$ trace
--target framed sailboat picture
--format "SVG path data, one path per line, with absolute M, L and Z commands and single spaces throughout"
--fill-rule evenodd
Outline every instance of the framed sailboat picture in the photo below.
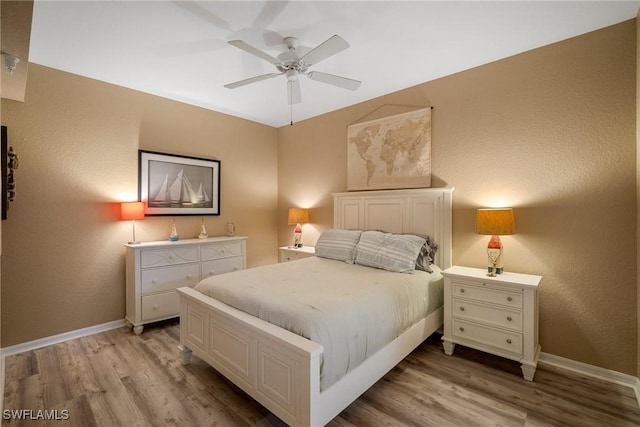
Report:
M 139 150 L 139 196 L 141 201 L 145 202 L 145 215 L 220 215 L 220 161 L 215 160 Z

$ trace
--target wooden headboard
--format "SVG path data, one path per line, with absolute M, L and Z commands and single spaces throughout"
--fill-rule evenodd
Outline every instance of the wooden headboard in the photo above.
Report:
M 378 230 L 393 233 L 415 234 L 431 236 L 439 246 L 436 256 L 435 264 L 444 269 L 452 266 L 452 198 L 453 188 L 430 188 L 426 189 L 392 190 L 333 193 L 334 201 L 334 228 L 343 229 Z

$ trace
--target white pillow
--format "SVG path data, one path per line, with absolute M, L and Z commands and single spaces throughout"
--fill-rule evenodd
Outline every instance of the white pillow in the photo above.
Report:
M 351 230 L 331 229 L 323 232 L 318 239 L 315 246 L 315 256 L 344 261 L 353 265 L 355 258 L 356 246 L 360 238 L 362 232 L 359 230 Z
M 365 231 L 362 234 L 357 245 L 355 263 L 365 266 L 373 267 L 395 272 L 406 273 L 413 273 L 415 269 L 416 260 L 426 239 L 413 235 L 399 235 L 374 231 Z

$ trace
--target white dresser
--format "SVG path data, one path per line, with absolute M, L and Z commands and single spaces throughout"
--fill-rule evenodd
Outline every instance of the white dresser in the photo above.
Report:
M 176 288 L 186 286 L 194 286 L 202 279 L 210 276 L 238 270 L 246 269 L 246 237 L 214 237 L 206 239 L 187 239 L 174 242 L 167 241 L 145 242 L 137 244 L 126 244 L 126 318 L 136 334 L 142 333 L 144 324 L 178 316 L 180 308 L 179 299 Z
M 444 334 L 442 338 L 445 353 L 452 356 L 456 343 L 521 362 L 523 377 L 531 382 L 534 376 L 541 348 L 538 341 L 538 309 L 537 288 L 541 280 L 541 276 L 505 272 L 494 277 L 487 276 L 487 270 L 455 266 L 444 271 Z
M 297 248 L 290 246 L 279 247 L 279 262 L 286 262 L 304 258 L 311 257 L 315 255 L 315 248 L 312 246 L 305 246 Z

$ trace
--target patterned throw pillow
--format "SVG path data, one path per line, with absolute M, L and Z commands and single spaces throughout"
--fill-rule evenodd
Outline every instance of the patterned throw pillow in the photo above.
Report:
M 320 236 L 315 246 L 315 256 L 343 261 L 353 265 L 355 258 L 356 246 L 362 233 L 360 230 L 351 230 L 331 229 L 323 232 Z
M 433 271 L 430 266 L 430 265 L 434 263 L 435 257 L 436 252 L 439 246 L 432 240 L 430 236 L 426 236 L 426 240 L 422 247 L 418 256 L 416 260 L 415 267 L 416 269 L 432 273 Z
M 375 231 L 364 231 L 356 247 L 356 256 L 355 260 L 356 264 L 382 269 L 395 272 L 408 273 L 413 273 L 419 253 L 426 239 L 413 235 L 400 235 Z

